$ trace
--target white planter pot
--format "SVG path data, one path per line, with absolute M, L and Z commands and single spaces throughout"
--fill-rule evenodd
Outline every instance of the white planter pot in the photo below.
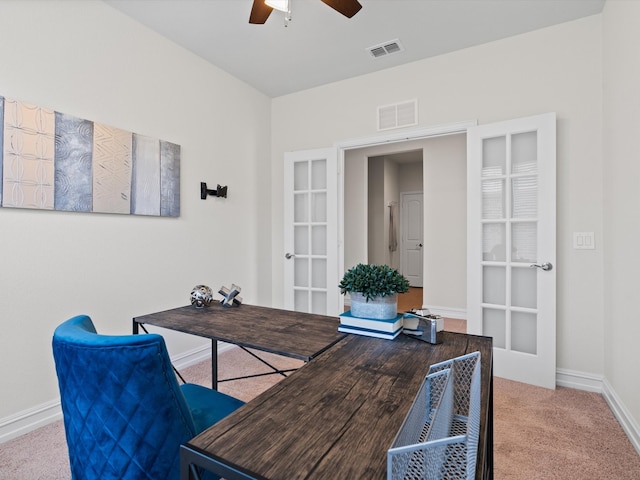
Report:
M 371 300 L 367 301 L 365 296 L 356 292 L 350 292 L 351 304 L 351 314 L 356 317 L 381 320 L 395 318 L 397 315 L 397 294 L 389 296 L 377 297 Z

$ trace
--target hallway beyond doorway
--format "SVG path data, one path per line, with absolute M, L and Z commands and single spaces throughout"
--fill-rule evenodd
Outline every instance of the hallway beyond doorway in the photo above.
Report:
M 410 287 L 409 291 L 406 293 L 398 295 L 398 312 L 405 312 L 411 309 L 421 309 L 423 304 L 423 288 L 415 287 Z M 449 331 L 461 333 L 466 333 L 467 328 L 466 325 L 466 320 L 449 318 L 444 318 L 444 327 L 446 331 Z

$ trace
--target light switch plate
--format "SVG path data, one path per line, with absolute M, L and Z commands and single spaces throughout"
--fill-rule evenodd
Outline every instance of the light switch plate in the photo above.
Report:
M 573 249 L 595 249 L 595 243 L 594 232 L 573 232 Z

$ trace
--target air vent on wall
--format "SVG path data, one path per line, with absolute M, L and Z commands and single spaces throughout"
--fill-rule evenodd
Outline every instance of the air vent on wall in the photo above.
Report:
M 398 39 L 396 39 L 377 45 L 366 48 L 374 58 L 378 58 L 384 56 L 400 52 L 404 50 Z
M 378 130 L 386 130 L 403 127 L 417 125 L 417 99 L 409 101 L 388 105 L 378 107 L 377 111 L 378 123 Z

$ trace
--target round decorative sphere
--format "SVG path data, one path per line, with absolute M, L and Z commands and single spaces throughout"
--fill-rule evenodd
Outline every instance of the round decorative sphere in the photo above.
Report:
M 213 299 L 213 292 L 211 288 L 205 285 L 197 285 L 192 289 L 190 296 L 191 304 L 198 308 L 202 308 L 209 305 Z

